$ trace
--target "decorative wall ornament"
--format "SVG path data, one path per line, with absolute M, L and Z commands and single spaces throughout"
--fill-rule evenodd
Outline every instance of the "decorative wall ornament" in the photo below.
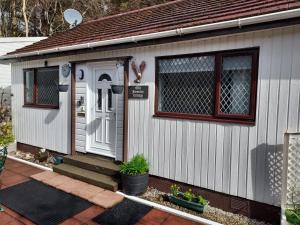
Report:
M 61 67 L 62 71 L 62 74 L 66 79 L 69 75 L 71 70 L 71 66 L 69 64 L 66 64 L 62 65 L 62 69 Z
M 146 67 L 146 62 L 144 61 L 142 61 L 139 67 L 136 64 L 134 60 L 131 65 L 132 66 L 132 70 L 134 71 L 136 78 L 134 81 L 136 83 L 140 83 L 143 75 L 143 73 Z
M 80 69 L 77 74 L 77 76 L 79 80 L 83 80 L 84 78 L 84 70 L 82 69 Z

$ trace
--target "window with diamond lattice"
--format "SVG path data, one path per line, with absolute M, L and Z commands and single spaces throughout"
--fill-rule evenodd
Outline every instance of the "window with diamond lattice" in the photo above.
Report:
M 59 82 L 59 67 L 46 67 L 44 68 L 28 69 L 24 71 L 25 101 L 25 106 L 39 107 L 50 108 L 58 108 L 59 102 L 59 92 L 57 87 Z
M 223 60 L 222 70 L 221 77 L 221 86 L 220 105 L 220 109 L 221 113 L 232 114 L 249 115 L 250 96 L 251 80 L 252 56 L 235 56 L 233 57 L 224 57 Z
M 204 56 L 202 57 L 182 58 L 159 60 L 159 111 L 166 112 L 188 113 L 197 114 L 212 115 L 213 111 L 213 95 L 215 86 L 214 79 L 214 56 Z
M 155 115 L 179 118 L 218 120 L 232 122 L 237 122 L 241 121 L 245 122 L 253 123 L 255 119 L 256 91 L 258 49 L 248 49 L 246 50 L 230 51 L 204 54 L 198 54 L 178 56 L 156 57 L 156 87 L 157 89 Z

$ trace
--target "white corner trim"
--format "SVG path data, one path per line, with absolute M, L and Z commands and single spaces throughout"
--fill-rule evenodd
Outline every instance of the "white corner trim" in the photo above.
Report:
M 150 206 L 154 208 L 159 209 L 163 211 L 167 212 L 174 215 L 179 216 L 184 218 L 195 222 L 200 223 L 207 225 L 223 225 L 221 224 L 207 219 L 197 216 L 175 209 L 169 207 L 156 203 L 150 201 L 134 196 L 130 196 L 123 193 L 119 191 L 115 192 L 119 194 L 120 194 L 129 199 L 136 202 Z
M 39 165 L 35 163 L 31 162 L 21 159 L 18 158 L 13 156 L 7 155 L 7 158 L 11 159 L 12 160 L 13 160 L 29 165 L 40 169 L 49 171 L 53 171 L 54 170 L 50 168 L 45 166 Z

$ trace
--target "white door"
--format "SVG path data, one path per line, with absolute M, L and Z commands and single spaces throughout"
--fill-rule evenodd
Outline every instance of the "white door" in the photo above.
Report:
M 115 74 L 115 70 L 99 69 L 94 70 L 91 94 L 91 121 L 90 132 L 91 142 L 89 151 L 93 153 L 113 157 L 115 156 L 115 148 L 116 126 L 116 95 L 112 93 L 111 87 L 112 79 Z

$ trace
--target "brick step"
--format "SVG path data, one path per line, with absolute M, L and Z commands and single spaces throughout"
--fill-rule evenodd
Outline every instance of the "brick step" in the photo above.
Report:
M 64 164 L 67 164 L 75 166 L 84 169 L 89 170 L 100 173 L 105 175 L 117 177 L 119 174 L 120 167 L 114 161 L 100 158 L 101 157 L 93 157 L 86 155 L 69 155 L 64 157 Z
M 81 168 L 68 164 L 63 163 L 63 164 L 58 165 L 53 167 L 53 171 L 58 173 L 75 179 L 80 180 L 93 185 L 109 190 L 113 191 L 117 191 L 118 190 L 119 180 L 115 178 L 89 170 L 88 170 Z

